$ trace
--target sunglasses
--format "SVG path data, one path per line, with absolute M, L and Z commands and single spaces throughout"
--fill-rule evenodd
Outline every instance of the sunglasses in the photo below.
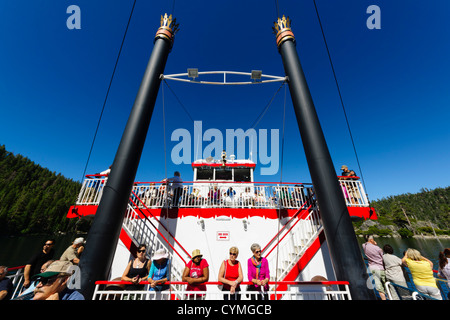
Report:
M 256 254 L 261 253 L 261 250 L 259 250 L 257 251 L 253 252 Z
M 145 249 L 141 249 L 141 250 L 136 251 L 139 253 L 141 253 L 147 251 Z
M 231 252 L 228 254 L 235 256 L 237 256 L 237 253 L 233 253 Z
M 58 274 L 57 276 L 49 277 L 41 277 L 37 279 L 40 284 L 41 282 L 43 286 L 50 285 L 51 285 L 59 278 Z

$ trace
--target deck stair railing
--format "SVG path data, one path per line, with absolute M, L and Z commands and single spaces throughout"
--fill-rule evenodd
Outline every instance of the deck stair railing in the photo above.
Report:
M 166 250 L 169 254 L 169 258 L 171 261 L 171 278 L 175 281 L 181 281 L 184 268 L 186 262 L 185 257 L 190 258 L 187 256 L 183 257 L 183 253 L 179 252 L 185 250 L 176 242 L 171 243 L 169 233 L 161 231 L 158 227 L 159 221 L 152 217 L 146 217 L 139 209 L 135 210 L 135 205 L 129 204 L 123 223 L 123 228 L 127 233 L 136 245 L 142 244 L 146 244 L 148 257 L 152 257 L 153 253 L 162 248 Z M 174 287 L 174 291 L 180 291 L 182 288 Z M 169 246 L 173 250 L 168 250 Z M 154 232 L 151 230 L 157 230 Z
M 305 210 L 299 210 L 283 227 L 280 231 L 269 243 L 266 247 L 262 249 L 262 255 L 268 259 L 270 270 L 276 270 L 276 272 L 271 272 L 271 281 L 283 281 L 291 269 L 296 264 L 307 249 L 320 233 L 323 228 L 318 209 L 316 205 L 312 204 Z

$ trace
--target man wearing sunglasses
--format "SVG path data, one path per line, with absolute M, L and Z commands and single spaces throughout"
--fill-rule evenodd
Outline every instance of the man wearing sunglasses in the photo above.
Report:
M 31 283 L 30 279 L 35 275 L 39 273 L 43 264 L 52 259 L 54 255 L 54 249 L 53 249 L 55 242 L 52 238 L 44 242 L 43 248 L 27 263 L 24 269 L 24 282 L 23 287 L 28 288 Z
M 67 288 L 68 283 L 74 270 L 74 266 L 68 261 L 57 260 L 48 266 L 45 272 L 38 274 L 35 276 L 39 281 L 34 292 L 33 300 L 84 300 L 84 296 L 76 290 Z

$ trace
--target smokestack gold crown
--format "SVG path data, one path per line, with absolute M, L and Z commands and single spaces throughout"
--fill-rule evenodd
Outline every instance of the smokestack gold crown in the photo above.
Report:
M 175 33 L 179 30 L 179 26 L 176 22 L 176 18 L 172 19 L 172 15 L 167 16 L 167 13 L 163 15 L 165 16 L 161 16 L 161 25 L 157 32 L 155 36 L 155 40 L 158 38 L 163 38 L 167 39 L 172 42 L 173 42 Z
M 295 42 L 295 38 L 290 26 L 291 26 L 291 21 L 288 16 L 287 19 L 283 14 L 283 17 L 278 19 L 275 23 L 274 21 L 274 27 L 272 27 L 275 35 L 276 33 L 276 37 L 277 47 L 279 48 L 283 42 L 288 41 L 286 40 L 291 40 Z

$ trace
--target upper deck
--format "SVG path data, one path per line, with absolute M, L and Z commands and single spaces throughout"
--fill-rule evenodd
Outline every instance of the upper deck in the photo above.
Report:
M 278 216 L 277 211 L 282 210 L 290 211 L 307 208 L 315 199 L 312 183 L 288 182 L 284 183 L 264 182 L 254 182 L 253 172 L 255 168 L 255 163 L 247 160 L 198 160 L 192 163 L 194 181 L 186 181 L 174 183 L 166 180 L 155 182 L 135 182 L 130 197 L 132 204 L 138 207 L 155 211 L 163 209 L 177 210 L 176 216 L 205 214 L 205 216 L 232 215 L 236 217 L 257 215 L 269 217 Z M 104 187 L 107 182 L 107 175 L 96 174 L 98 175 L 87 175 L 83 183 L 75 206 L 70 208 L 68 215 L 69 218 L 95 214 L 96 209 L 100 202 Z M 354 217 L 376 219 L 375 211 L 369 207 L 369 203 L 361 182 L 358 177 L 338 177 L 341 187 L 350 215 Z M 253 209 L 267 209 L 262 211 Z

